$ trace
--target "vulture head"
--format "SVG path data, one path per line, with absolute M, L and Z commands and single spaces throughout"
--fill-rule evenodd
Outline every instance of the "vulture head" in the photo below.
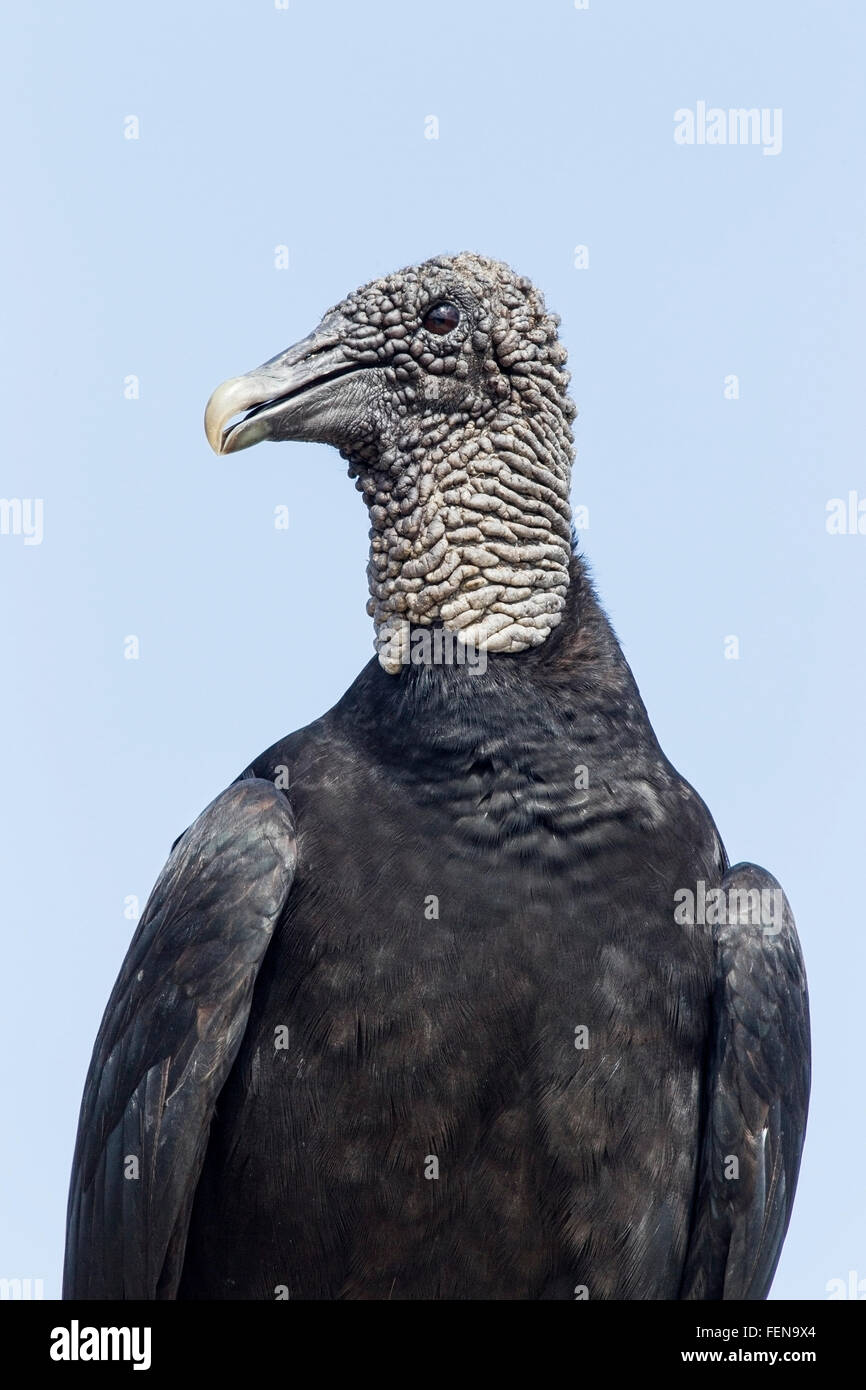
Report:
M 569 502 L 574 406 L 567 393 L 566 352 L 557 338 L 558 318 L 547 313 L 541 293 L 504 264 L 469 252 L 406 268 L 360 288 L 328 312 L 310 335 L 249 373 L 225 381 L 211 396 L 204 421 L 208 440 L 217 454 L 233 453 L 264 440 L 320 441 L 339 448 L 369 508 L 371 549 L 368 576 L 379 660 L 386 671 L 397 673 L 404 662 L 411 624 L 442 625 L 479 650 L 511 653 L 540 644 L 560 621 L 569 581 L 571 520 Z

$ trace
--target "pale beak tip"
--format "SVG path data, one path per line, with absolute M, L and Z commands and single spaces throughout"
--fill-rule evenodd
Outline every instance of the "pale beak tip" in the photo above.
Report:
M 223 451 L 223 431 L 222 427 L 224 415 L 224 411 L 219 405 L 216 399 L 219 393 L 219 388 L 211 396 L 207 404 L 204 419 L 204 429 L 208 443 L 215 454 L 220 455 Z
M 252 385 L 248 376 L 228 379 L 216 388 L 207 403 L 204 419 L 205 434 L 213 452 L 219 456 L 232 451 L 230 430 L 226 428 L 233 417 L 243 412 L 260 399 L 260 395 Z

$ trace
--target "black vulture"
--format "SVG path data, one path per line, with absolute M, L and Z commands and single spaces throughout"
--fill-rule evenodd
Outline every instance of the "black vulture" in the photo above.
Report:
M 558 323 L 533 285 L 501 263 L 470 253 L 434 259 L 373 282 L 346 298 L 298 345 L 217 389 L 207 406 L 206 434 L 219 455 L 268 439 L 319 441 L 339 448 L 370 511 L 369 583 L 377 653 L 330 712 L 259 755 L 176 842 L 139 923 L 99 1031 L 84 1093 L 69 1199 L 64 1297 L 100 1299 L 760 1299 L 767 1296 L 791 1213 L 810 1089 L 806 979 L 793 915 L 775 878 L 749 862 L 731 866 L 706 805 L 663 755 L 622 652 L 576 549 L 569 505 L 573 414 Z

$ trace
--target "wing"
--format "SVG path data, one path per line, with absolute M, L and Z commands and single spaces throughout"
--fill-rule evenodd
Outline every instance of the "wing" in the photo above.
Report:
M 191 1209 L 217 1098 L 236 1056 L 245 1030 L 255 979 L 292 882 L 296 861 L 294 821 L 287 799 L 268 781 L 246 778 L 221 793 L 176 844 L 150 896 L 102 1019 L 84 1090 L 69 1195 L 63 1298 L 106 1299 L 174 1298 L 180 1277 Z
M 682 1299 L 758 1300 L 767 1297 L 791 1214 L 806 1124 L 810 1079 L 809 1013 L 805 972 L 793 915 L 778 882 L 767 871 L 746 862 L 733 866 L 721 880 L 727 906 L 726 924 L 716 928 L 717 969 L 713 1034 L 709 1050 L 697 1192 L 681 1294 Z

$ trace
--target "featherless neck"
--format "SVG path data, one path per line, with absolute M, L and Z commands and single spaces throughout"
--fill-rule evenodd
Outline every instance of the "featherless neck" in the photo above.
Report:
M 379 661 L 392 674 L 406 664 L 412 625 L 441 626 L 453 639 L 442 650 L 465 648 L 470 653 L 522 651 L 542 643 L 561 620 L 568 588 L 571 547 L 570 477 L 573 454 L 568 418 L 540 393 L 533 409 L 518 395 L 485 419 L 461 421 L 437 412 L 427 415 L 374 462 L 353 468 L 371 514 L 368 611 L 374 620 Z

